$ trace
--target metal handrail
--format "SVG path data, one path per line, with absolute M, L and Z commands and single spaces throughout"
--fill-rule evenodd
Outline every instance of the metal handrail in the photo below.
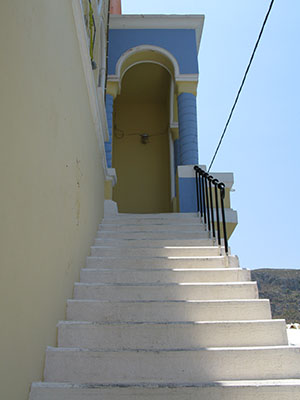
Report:
M 225 199 L 225 184 L 206 172 L 197 166 L 194 165 L 196 186 L 197 202 L 197 211 L 202 221 L 215 241 L 217 235 L 218 245 L 221 246 L 221 221 L 222 225 L 225 252 L 228 256 L 228 242 L 226 226 L 225 209 L 224 203 Z M 222 218 L 220 220 L 219 205 L 219 198 L 220 200 Z M 213 194 L 212 185 L 214 185 L 214 197 Z M 214 220 L 216 215 L 216 221 Z

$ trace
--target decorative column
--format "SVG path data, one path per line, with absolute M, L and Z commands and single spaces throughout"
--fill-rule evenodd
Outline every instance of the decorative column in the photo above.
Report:
M 192 93 L 187 92 L 183 92 L 178 95 L 178 111 L 179 133 L 179 145 L 180 161 L 180 165 L 194 165 L 198 164 L 198 146 L 197 125 L 196 96 Z
M 115 170 L 112 167 L 112 152 L 113 130 L 113 112 L 114 100 L 118 93 L 118 82 L 107 82 L 106 95 L 105 99 L 106 99 L 105 109 L 106 109 L 107 124 L 109 140 L 105 144 L 105 148 L 107 167 L 107 174 L 105 182 L 105 200 L 112 200 L 113 192 L 113 187 L 115 186 L 117 179 Z
M 118 94 L 119 93 L 119 89 L 118 82 L 112 82 L 108 81 L 107 83 L 106 94 L 106 112 L 108 128 L 109 136 L 109 141 L 105 142 L 105 150 L 106 154 L 107 166 L 108 168 L 112 168 L 112 144 L 113 136 L 112 138 L 113 132 L 113 106 L 114 100 Z
M 179 133 L 179 138 L 175 143 L 175 150 L 177 161 L 177 193 L 176 191 L 177 208 L 179 212 L 195 212 L 196 202 L 194 171 L 193 167 L 199 163 L 198 158 L 197 114 L 196 105 L 197 82 L 196 80 L 192 81 L 184 81 L 176 82 L 177 96 L 178 119 Z
M 109 141 L 105 143 L 105 150 L 106 154 L 107 166 L 108 168 L 112 168 L 112 139 L 113 119 L 113 103 L 114 99 L 112 95 L 110 94 L 106 94 L 106 112 L 108 128 L 109 137 Z

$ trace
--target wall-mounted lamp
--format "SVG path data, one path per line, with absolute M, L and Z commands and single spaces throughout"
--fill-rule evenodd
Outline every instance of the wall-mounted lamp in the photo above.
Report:
M 145 133 L 141 134 L 140 135 L 141 139 L 141 143 L 143 144 L 147 144 L 149 141 L 149 135 Z

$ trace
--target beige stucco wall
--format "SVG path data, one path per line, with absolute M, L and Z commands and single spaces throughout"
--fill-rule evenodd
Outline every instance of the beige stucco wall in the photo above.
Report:
M 71 0 L 11 0 L 0 2 L 0 49 L 1 55 L 0 94 L 0 180 L 1 184 L 0 207 L 0 314 L 1 318 L 0 341 L 0 399 L 27 400 L 31 381 L 41 380 L 46 345 L 56 345 L 56 322 L 65 318 L 66 299 L 72 296 L 73 283 L 79 278 L 79 269 L 83 266 L 103 213 L 104 175 L 101 156 L 90 109 L 88 95 L 74 22 Z

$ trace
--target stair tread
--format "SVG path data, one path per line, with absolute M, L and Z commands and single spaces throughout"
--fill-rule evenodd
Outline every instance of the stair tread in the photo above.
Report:
M 271 386 L 284 384 L 289 385 L 300 385 L 300 379 L 269 379 L 263 380 L 227 380 L 215 382 L 207 382 L 192 383 L 178 382 L 174 383 L 162 382 L 142 382 L 138 383 L 134 382 L 132 383 L 105 383 L 93 384 L 85 383 L 81 384 L 71 383 L 49 382 L 34 382 L 32 385 L 36 387 L 50 387 L 73 388 L 91 388 L 114 387 L 120 387 L 124 388 L 131 387 L 159 388 L 170 387 L 178 388 L 183 387 L 213 387 L 222 385 L 223 386 L 256 386 L 258 385 Z
M 67 302 L 87 302 L 110 303 L 180 303 L 185 304 L 194 303 L 198 303 L 202 304 L 207 303 L 227 303 L 225 304 L 231 303 L 246 302 L 250 302 L 269 303 L 269 299 L 224 299 L 212 300 L 214 299 L 206 300 L 184 300 L 180 299 L 178 300 L 174 299 L 168 300 L 153 300 L 155 299 L 147 300 L 107 300 L 87 299 L 68 299 Z
M 147 286 L 151 287 L 156 286 L 165 286 L 169 287 L 172 286 L 176 287 L 191 286 L 245 286 L 243 285 L 250 286 L 256 286 L 256 281 L 244 281 L 242 282 L 205 282 L 177 283 L 173 282 L 167 283 L 155 283 L 157 282 L 149 283 L 148 282 L 142 283 L 105 283 L 97 282 L 93 283 L 77 282 L 76 281 L 75 286 L 88 286 L 92 287 L 99 286 L 119 286 L 124 287 L 131 286 L 136 287 Z
M 221 255 L 213 255 L 211 256 L 207 255 L 203 255 L 201 256 L 143 256 L 143 258 L 151 259 L 155 259 L 159 258 L 164 259 L 178 259 L 182 260 L 187 259 L 225 259 L 228 257 L 227 256 Z M 140 259 L 140 257 L 136 256 L 88 256 L 88 258 L 109 259 L 118 259 L 123 260 L 124 258 L 129 259 Z M 230 258 L 237 258 L 234 256 L 228 256 Z
M 89 267 L 85 267 L 81 269 L 83 270 L 81 271 L 116 271 L 120 272 L 131 271 L 140 271 L 145 272 L 150 271 L 161 272 L 159 271 L 170 272 L 211 272 L 240 271 L 248 271 L 247 269 L 243 269 L 239 267 L 232 268 L 230 267 L 208 268 L 177 268 L 179 267 L 173 268 L 129 268 L 123 267 L 122 269 L 110 267 L 108 268 L 101 268 L 103 267 L 95 268 Z
M 209 352 L 214 351 L 221 352 L 240 352 L 263 351 L 275 351 L 279 352 L 282 350 L 286 350 L 290 352 L 300 352 L 300 346 L 280 345 L 274 345 L 270 346 L 260 346 L 226 347 L 203 347 L 183 348 L 163 349 L 165 348 L 151 349 L 138 348 L 134 349 L 93 349 L 77 347 L 56 347 L 48 346 L 46 351 L 55 352 L 69 352 L 102 353 L 120 353 L 120 355 L 126 353 L 163 353 L 204 352 Z
M 144 245 L 148 248 L 152 248 L 163 247 L 163 244 L 170 243 L 170 245 L 174 245 L 176 243 L 180 243 L 182 246 L 184 242 L 190 246 L 193 243 L 197 243 L 201 248 L 201 242 L 205 247 L 209 244 L 214 244 L 213 239 L 206 238 L 180 239 L 179 238 L 159 239 L 151 238 L 153 239 L 139 238 L 138 239 L 132 238 L 99 238 L 95 237 L 95 243 L 113 243 L 113 245 L 128 244 L 135 244 L 135 245 L 139 244 Z M 109 246 L 112 247 L 114 246 Z
M 185 325 L 189 326 L 210 325 L 215 326 L 213 325 L 240 324 L 254 324 L 263 323 L 270 324 L 275 323 L 273 324 L 285 323 L 285 319 L 272 319 L 266 320 L 235 320 L 213 321 L 111 321 L 107 322 L 89 321 L 70 321 L 66 320 L 58 322 L 58 326 L 61 325 L 85 325 L 89 326 L 122 325 L 171 325 L 173 326 L 178 325 L 180 326 Z
M 161 246 L 153 247 L 150 249 L 163 249 L 178 250 L 193 249 L 197 250 L 198 249 L 203 250 L 218 249 L 223 248 L 224 250 L 224 246 L 206 246 L 208 245 L 200 246 L 172 246 L 168 245 L 170 246 Z M 114 246 L 110 246 L 100 245 L 94 244 L 96 245 L 92 245 L 91 248 L 111 249 L 115 249 L 115 247 Z M 135 249 L 147 249 L 150 247 L 144 246 L 146 247 L 138 247 Z M 134 248 L 136 247 L 131 247 Z

